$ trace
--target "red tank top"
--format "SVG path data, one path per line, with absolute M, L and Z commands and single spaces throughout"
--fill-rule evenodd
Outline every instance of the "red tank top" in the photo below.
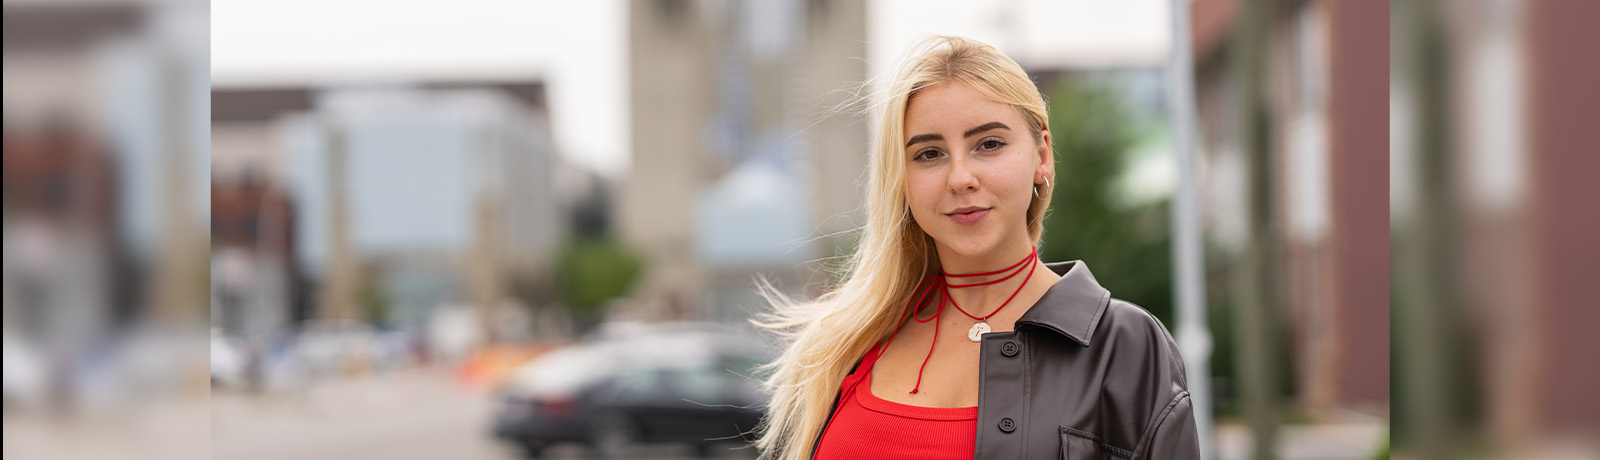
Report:
M 814 459 L 825 460 L 863 458 L 886 459 L 972 459 L 975 449 L 977 407 L 939 408 L 908 405 L 882 399 L 873 395 L 871 389 L 871 370 L 881 352 L 881 343 L 868 352 L 855 372 L 845 378 L 841 384 L 839 404 L 821 437 Z

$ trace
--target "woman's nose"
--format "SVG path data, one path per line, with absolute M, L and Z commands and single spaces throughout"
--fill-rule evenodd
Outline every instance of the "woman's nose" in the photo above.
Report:
M 951 163 L 952 169 L 947 179 L 951 191 L 957 193 L 978 189 L 978 182 L 976 176 L 969 163 L 970 160 L 964 155 L 953 155 Z

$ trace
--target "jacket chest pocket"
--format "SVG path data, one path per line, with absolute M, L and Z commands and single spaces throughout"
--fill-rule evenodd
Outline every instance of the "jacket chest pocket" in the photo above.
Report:
M 1062 460 L 1088 460 L 1127 459 L 1131 456 L 1131 452 L 1102 443 L 1099 437 L 1091 433 L 1064 426 L 1060 427 L 1061 455 Z

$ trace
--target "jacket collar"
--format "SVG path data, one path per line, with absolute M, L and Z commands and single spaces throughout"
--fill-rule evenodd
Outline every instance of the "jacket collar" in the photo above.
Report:
M 1109 304 L 1110 292 L 1098 283 L 1085 263 L 1080 260 L 1046 264 L 1047 267 L 1062 277 L 1039 299 L 1036 304 L 1018 319 L 1016 323 L 1038 326 L 1065 336 L 1088 348 L 1096 329 Z

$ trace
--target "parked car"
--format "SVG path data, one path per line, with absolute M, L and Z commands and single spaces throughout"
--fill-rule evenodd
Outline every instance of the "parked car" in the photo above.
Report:
M 686 443 L 705 456 L 716 443 L 752 441 L 751 433 L 762 418 L 763 396 L 751 373 L 754 366 L 770 355 L 764 342 L 753 336 L 710 329 L 690 330 L 644 331 L 624 338 L 606 338 L 553 350 L 514 370 L 501 390 L 494 422 L 495 436 L 522 447 L 529 456 L 538 456 L 547 446 L 565 441 L 589 445 L 602 458 L 628 458 L 637 444 Z

